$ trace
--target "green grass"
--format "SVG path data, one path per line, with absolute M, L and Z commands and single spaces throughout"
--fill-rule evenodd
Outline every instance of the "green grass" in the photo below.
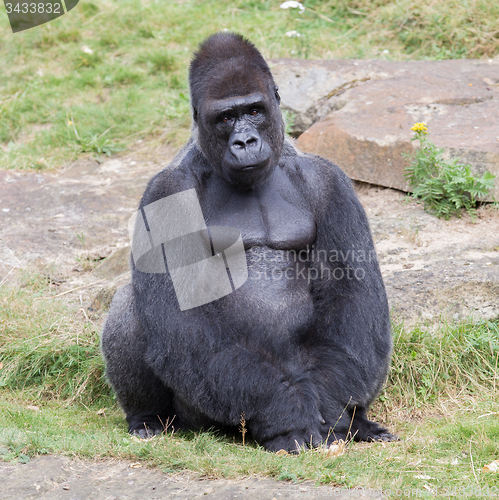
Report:
M 26 397 L 31 397 L 39 401 L 61 400 L 92 405 L 114 400 L 103 376 L 103 364 L 100 354 L 98 326 L 86 320 L 82 321 L 81 310 L 70 312 L 64 304 L 56 299 L 50 299 L 49 285 L 43 277 L 36 275 L 25 275 L 21 287 L 15 288 L 0 287 L 0 361 L 2 365 L 0 372 L 0 390 L 25 390 Z
M 426 488 L 458 492 L 457 497 L 462 498 L 461 487 L 499 487 L 499 475 L 482 472 L 482 467 L 499 456 L 499 401 L 497 396 L 499 340 L 499 321 L 466 322 L 457 324 L 444 323 L 408 329 L 401 324 L 394 327 L 394 355 L 387 385 L 372 409 L 372 417 L 384 422 L 404 439 L 400 442 L 385 444 L 350 444 L 345 455 L 331 459 L 316 451 L 308 451 L 298 456 L 278 456 L 264 451 L 253 442 L 243 444 L 240 435 L 228 436 L 211 432 L 167 434 L 146 443 L 128 436 L 124 418 L 103 378 L 103 365 L 99 352 L 99 326 L 91 322 L 78 309 L 71 309 L 58 298 L 52 299 L 48 284 L 41 276 L 25 276 L 20 286 L 0 286 L 0 454 L 4 460 L 27 462 L 33 456 L 50 453 L 86 458 L 109 457 L 137 460 L 169 472 L 188 470 L 204 477 L 236 478 L 255 474 L 283 480 L 312 480 L 319 484 L 351 486 L 357 485 L 391 491 L 413 489 L 429 492 Z M 402 497 L 394 493 L 391 498 Z
M 267 58 L 289 57 L 308 58 L 382 58 L 396 60 L 477 57 L 493 57 L 499 53 L 499 3 L 486 0 L 451 0 L 414 2 L 409 0 L 305 1 L 306 11 L 300 15 L 297 9 L 284 10 L 279 8 L 281 2 L 253 0 L 222 0 L 162 2 L 130 0 L 93 2 L 84 0 L 68 14 L 50 23 L 16 34 L 10 31 L 5 9 L 0 9 L 0 168 L 42 169 L 62 167 L 83 155 L 109 155 L 133 147 L 140 140 L 181 144 L 189 136 L 190 116 L 187 82 L 188 63 L 198 43 L 208 35 L 222 29 L 236 30 L 254 41 Z M 292 39 L 284 34 L 297 30 L 303 36 Z

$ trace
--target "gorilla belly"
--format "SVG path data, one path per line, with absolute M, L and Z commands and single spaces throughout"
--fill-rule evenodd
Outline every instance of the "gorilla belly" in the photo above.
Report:
M 267 346 L 271 344 L 294 343 L 305 330 L 309 327 L 312 320 L 314 308 L 309 283 L 309 269 L 308 262 L 303 262 L 299 258 L 297 252 L 289 250 L 278 250 L 263 246 L 254 246 L 246 252 L 248 268 L 248 279 L 245 284 L 231 294 L 222 299 L 224 307 L 231 310 L 230 318 L 236 329 L 246 338 L 253 337 L 258 341 L 263 339 Z

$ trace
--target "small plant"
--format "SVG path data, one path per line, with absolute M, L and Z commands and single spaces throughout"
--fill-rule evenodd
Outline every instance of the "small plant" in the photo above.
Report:
M 240 417 L 240 426 L 239 431 L 241 432 L 242 436 L 243 447 L 244 445 L 245 447 L 245 436 L 247 432 L 245 416 L 244 412 L 243 412 Z
M 452 214 L 459 216 L 463 207 L 473 218 L 476 214 L 475 207 L 479 201 L 486 197 L 494 186 L 495 176 L 487 171 L 481 177 L 473 176 L 470 165 L 459 164 L 457 159 L 447 161 L 442 158 L 443 149 L 437 147 L 427 139 L 427 126 L 423 123 L 417 123 L 410 129 L 416 133 L 412 140 L 419 140 L 420 146 L 410 166 L 405 169 L 405 175 L 410 183 L 413 197 L 422 199 L 425 209 L 439 217 L 449 219 Z

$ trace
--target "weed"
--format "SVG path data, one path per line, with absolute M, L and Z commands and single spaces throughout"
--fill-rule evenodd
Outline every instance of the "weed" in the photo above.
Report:
M 242 436 L 242 443 L 244 447 L 245 445 L 245 437 L 247 432 L 245 415 L 244 412 L 241 414 L 240 421 L 240 425 L 239 430 Z
M 405 175 L 410 183 L 413 197 L 419 198 L 423 201 L 425 209 L 439 217 L 449 219 L 451 215 L 455 214 L 459 216 L 463 208 L 474 218 L 476 217 L 476 209 L 477 203 L 487 197 L 494 186 L 495 176 L 487 171 L 480 177 L 473 175 L 471 166 L 458 163 L 458 159 L 447 161 L 443 159 L 443 149 L 438 148 L 427 139 L 427 126 L 423 123 L 417 123 L 410 129 L 415 132 L 415 136 L 410 140 L 418 140 L 420 145 L 410 166 L 405 169 Z

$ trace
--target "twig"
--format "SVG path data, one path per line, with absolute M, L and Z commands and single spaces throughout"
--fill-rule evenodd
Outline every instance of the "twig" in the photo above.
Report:
M 350 433 L 353 422 L 356 410 L 356 406 L 354 406 L 354 407 L 351 419 L 349 428 L 346 437 L 347 435 L 347 440 Z
M 488 416 L 499 415 L 499 412 L 489 412 L 491 413 L 486 413 L 488 414 L 481 415 L 477 417 L 478 419 L 488 417 Z
M 471 446 L 472 441 L 470 439 L 470 457 L 472 469 L 475 479 L 476 483 L 479 484 L 478 478 L 477 478 L 475 470 L 474 463 L 472 455 Z
M 243 412 L 240 417 L 240 427 L 239 429 L 242 435 L 243 448 L 245 445 L 245 435 L 247 431 L 246 427 L 246 423 L 245 416 L 244 412 Z
M 55 298 L 75 291 L 81 289 L 92 286 L 96 284 L 100 283 L 106 280 L 108 278 L 103 278 L 105 279 L 102 279 L 93 283 L 85 285 L 63 292 L 49 298 Z
M 2 280 L 0 283 L 0 286 L 2 286 L 6 280 L 7 278 L 10 274 L 17 266 L 12 267 L 11 269 L 7 274 Z

